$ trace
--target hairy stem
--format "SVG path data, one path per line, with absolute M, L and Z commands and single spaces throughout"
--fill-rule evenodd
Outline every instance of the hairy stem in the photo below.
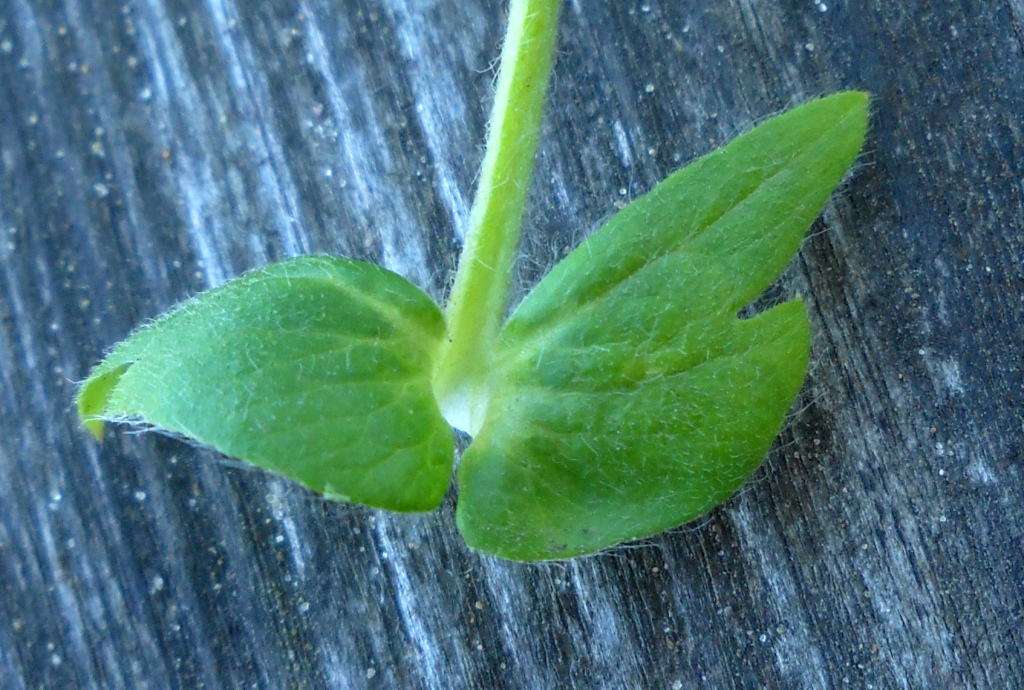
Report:
M 442 350 L 434 378 L 434 391 L 444 416 L 455 427 L 473 434 L 478 431 L 488 407 L 491 355 L 504 317 L 510 279 L 535 159 L 548 81 L 556 41 L 557 23 L 561 0 L 511 0 L 508 24 L 478 190 L 473 203 L 463 251 L 446 311 L 448 339 Z

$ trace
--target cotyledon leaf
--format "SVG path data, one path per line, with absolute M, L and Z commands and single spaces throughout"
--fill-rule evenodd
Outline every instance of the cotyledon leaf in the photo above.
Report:
M 593 552 L 671 528 L 696 517 L 731 495 L 765 456 L 804 380 L 808 362 L 809 323 L 798 298 L 741 321 L 736 313 L 766 289 L 796 252 L 805 232 L 858 155 L 866 131 L 868 96 L 848 91 L 807 104 L 771 120 L 676 173 L 615 216 L 551 271 L 518 307 L 501 333 L 489 405 L 482 429 L 464 455 L 459 470 L 458 524 L 469 545 L 516 561 L 564 558 Z
M 135 421 L 190 437 L 223 453 L 288 476 L 326 496 L 397 511 L 433 510 L 440 502 L 450 481 L 453 458 L 453 432 L 437 408 L 431 386 L 435 355 L 445 332 L 441 310 L 427 295 L 401 277 L 371 264 L 321 256 L 307 256 L 280 262 L 252 272 L 182 304 L 118 345 L 84 382 L 78 396 L 79 413 L 94 434 L 101 435 L 104 420 Z

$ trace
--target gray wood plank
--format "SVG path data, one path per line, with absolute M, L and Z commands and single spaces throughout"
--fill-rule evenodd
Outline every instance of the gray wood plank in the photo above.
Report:
M 592 558 L 550 565 L 515 565 L 468 551 L 454 529 L 454 494 L 436 514 L 402 517 L 330 503 L 288 482 L 172 440 L 115 431 L 97 445 L 70 412 L 73 388 L 105 349 L 178 300 L 270 260 L 321 251 L 383 263 L 441 298 L 450 279 L 479 161 L 504 8 L 497 0 L 210 1 L 0 0 L 0 598 L 0 686 L 7 688 L 268 688 L 1015 687 L 1023 675 L 1024 525 L 1024 391 L 1020 344 L 1024 339 L 1024 200 L 1022 153 L 1024 5 L 1017 0 L 987 3 L 780 2 L 568 2 L 520 269 L 519 294 L 611 212 L 681 165 L 783 108 L 841 88 L 867 88 L 876 98 L 868 151 L 768 300 L 800 291 L 810 307 L 815 337 L 812 370 L 804 395 L 768 460 L 739 495 L 696 524 Z

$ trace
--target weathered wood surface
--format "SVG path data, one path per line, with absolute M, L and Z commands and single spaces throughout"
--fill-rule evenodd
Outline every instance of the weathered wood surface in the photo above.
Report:
M 553 565 L 518 565 L 468 552 L 454 530 L 453 497 L 434 515 L 400 517 L 325 502 L 292 484 L 163 438 L 111 431 L 101 446 L 90 440 L 70 413 L 73 386 L 107 347 L 178 300 L 264 262 L 299 253 L 325 252 L 382 262 L 440 297 L 450 277 L 479 159 L 504 7 L 498 0 L 221 1 L 0 0 L 0 686 L 7 688 L 361 688 L 1017 687 L 1024 674 L 1024 500 L 1021 344 L 1024 340 L 1023 4 L 1009 2 L 568 2 L 526 240 L 522 283 L 527 286 L 602 218 L 676 168 L 776 110 L 843 87 L 875 93 L 872 135 L 858 172 L 813 231 L 778 290 L 805 294 L 816 334 L 812 373 L 801 405 L 770 458 L 741 494 L 697 524 L 594 558 Z

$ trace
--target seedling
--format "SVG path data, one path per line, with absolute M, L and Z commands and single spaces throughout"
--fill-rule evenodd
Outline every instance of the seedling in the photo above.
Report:
M 796 252 L 807 229 L 856 158 L 867 127 L 867 95 L 851 91 L 814 101 L 773 119 L 674 174 L 617 214 L 557 265 L 504 321 L 508 288 L 535 155 L 556 33 L 560 0 L 512 0 L 481 178 L 459 267 L 445 312 L 408 280 L 371 264 L 319 255 L 295 258 L 260 268 L 182 304 L 121 342 L 91 373 L 78 392 L 78 408 L 85 425 L 99 438 L 107 421 L 137 422 L 186 436 L 265 469 L 286 475 L 329 498 L 396 511 L 428 511 L 440 505 L 453 468 L 453 426 L 474 436 L 458 468 L 458 525 L 468 545 L 513 560 L 558 559 L 587 554 L 671 528 L 699 516 L 732 494 L 766 454 L 806 376 L 810 327 L 799 297 L 742 320 L 736 314 L 769 286 Z

